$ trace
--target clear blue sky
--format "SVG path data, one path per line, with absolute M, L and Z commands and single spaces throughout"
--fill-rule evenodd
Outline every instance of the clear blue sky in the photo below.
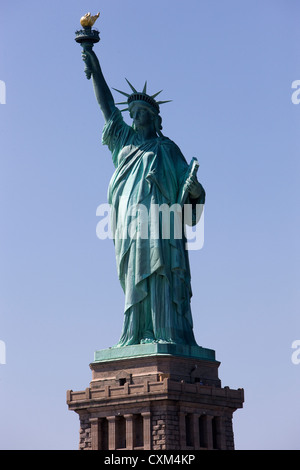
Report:
M 91 378 L 89 366 L 95 350 L 110 347 L 118 341 L 123 321 L 123 294 L 117 278 L 113 242 L 96 238 L 97 206 L 106 202 L 107 187 L 114 168 L 108 150 L 101 145 L 102 116 L 93 94 L 92 83 L 85 79 L 80 47 L 73 39 L 82 14 L 102 12 L 97 24 L 102 40 L 95 48 L 110 87 L 126 90 L 125 76 L 139 89 L 148 80 L 149 92 L 163 91 L 160 98 L 174 100 L 162 106 L 163 132 L 177 143 L 188 160 L 196 155 L 200 161 L 199 178 L 208 193 L 205 214 L 205 242 L 203 248 L 190 254 L 193 295 L 192 304 L 195 334 L 199 345 L 216 350 L 222 386 L 245 389 L 245 407 L 233 414 L 236 449 L 299 449 L 300 365 L 291 363 L 292 342 L 300 338 L 299 305 L 299 241 L 300 237 L 299 206 L 300 105 L 291 103 L 292 81 L 300 80 L 299 29 L 300 5 L 296 0 L 211 0 L 154 0 L 145 3 L 138 0 L 39 2 L 2 0 L 0 20 L 0 79 L 6 83 L 6 104 L 1 104 L 0 215 L 0 340 L 6 343 L 6 365 L 0 364 L 0 449 L 76 449 L 78 445 L 79 420 L 76 414 L 68 411 L 65 401 L 66 389 L 81 390 L 87 387 Z

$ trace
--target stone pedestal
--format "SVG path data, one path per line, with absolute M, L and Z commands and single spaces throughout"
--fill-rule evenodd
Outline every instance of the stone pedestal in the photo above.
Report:
M 244 396 L 243 389 L 233 390 L 228 387 L 222 388 L 218 373 L 219 362 L 215 360 L 214 350 L 197 347 L 189 347 L 161 344 L 146 344 L 119 348 L 112 348 L 96 352 L 94 361 L 90 366 L 92 373 L 90 387 L 83 391 L 75 392 L 70 389 L 67 393 L 67 402 L 69 409 L 78 413 L 80 420 L 80 437 L 79 448 L 89 450 L 176 450 L 219 449 L 230 450 L 234 449 L 234 439 L 232 425 L 232 416 L 234 411 L 243 406 Z

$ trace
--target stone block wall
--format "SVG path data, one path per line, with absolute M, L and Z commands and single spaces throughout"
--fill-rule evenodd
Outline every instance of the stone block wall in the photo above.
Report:
M 175 359 L 183 371 L 185 358 L 172 358 L 172 363 L 164 358 L 156 357 L 151 371 L 151 357 L 146 360 L 147 367 L 143 369 L 143 359 L 120 361 L 104 364 L 96 364 L 94 374 L 89 388 L 79 392 L 67 391 L 68 408 L 79 414 L 80 423 L 79 449 L 88 450 L 167 450 L 234 449 L 234 439 L 232 421 L 232 416 L 235 410 L 243 406 L 244 396 L 243 389 L 233 390 L 228 387 L 222 388 L 217 375 L 212 376 L 212 371 L 216 371 L 216 365 L 202 361 L 197 369 L 201 371 L 200 381 L 191 373 L 191 359 L 186 361 L 187 372 L 177 373 Z M 201 377 L 210 377 L 205 382 Z M 179 380 L 183 376 L 185 380 Z

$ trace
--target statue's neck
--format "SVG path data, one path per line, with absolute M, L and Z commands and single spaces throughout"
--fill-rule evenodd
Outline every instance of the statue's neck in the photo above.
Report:
M 144 129 L 138 129 L 137 132 L 138 135 L 140 140 L 143 142 L 153 139 L 157 137 L 157 135 L 154 129 L 150 128 L 146 128 Z

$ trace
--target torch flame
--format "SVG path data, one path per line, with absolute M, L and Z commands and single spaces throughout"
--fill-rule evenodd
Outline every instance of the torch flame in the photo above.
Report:
M 95 22 L 98 18 L 100 16 L 100 12 L 98 12 L 95 16 L 91 16 L 91 14 L 90 12 L 86 14 L 80 19 L 80 24 L 84 27 L 89 27 L 93 26 Z

